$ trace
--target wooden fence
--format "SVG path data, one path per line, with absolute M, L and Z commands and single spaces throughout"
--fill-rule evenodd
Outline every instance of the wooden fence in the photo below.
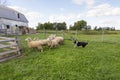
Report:
M 10 59 L 18 56 L 22 54 L 21 53 L 20 51 L 21 49 L 19 47 L 18 42 L 17 44 L 18 40 L 16 38 L 12 38 L 0 37 L 0 62 L 2 62 Z

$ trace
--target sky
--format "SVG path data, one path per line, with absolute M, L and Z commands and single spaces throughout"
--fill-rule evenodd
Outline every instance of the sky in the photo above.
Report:
M 93 29 L 95 26 L 102 27 L 115 27 L 115 28 L 120 30 L 120 0 L 7 0 L 7 6 L 16 10 L 24 14 L 28 20 L 29 22 L 29 27 L 35 28 L 36 27 L 38 23 L 53 22 L 65 22 L 67 23 L 67 27 L 69 27 L 69 25 L 73 25 L 75 21 L 83 20 L 87 21 L 87 25 L 91 25 Z

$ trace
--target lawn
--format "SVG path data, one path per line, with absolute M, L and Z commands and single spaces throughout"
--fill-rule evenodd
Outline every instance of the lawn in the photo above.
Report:
M 26 37 L 38 37 L 42 39 L 43 38 L 43 34 L 35 34 L 31 35 L 27 35 L 21 36 L 20 37 L 22 40 L 24 48 L 23 54 L 21 57 L 14 59 L 1 63 L 0 64 L 0 80 L 120 80 L 120 35 L 118 34 L 104 35 L 104 38 L 102 43 L 101 36 L 102 35 L 82 35 L 84 34 L 77 35 L 77 38 L 82 41 L 87 41 L 89 44 L 84 48 L 80 47 L 78 48 L 74 48 L 73 45 L 72 41 L 69 40 L 70 37 L 75 35 L 72 35 L 64 34 L 65 38 L 65 40 L 64 44 L 60 46 L 53 49 L 49 49 L 46 47 L 44 47 L 44 52 L 41 53 L 41 52 L 36 49 L 30 49 L 28 48 L 26 43 L 25 40 Z

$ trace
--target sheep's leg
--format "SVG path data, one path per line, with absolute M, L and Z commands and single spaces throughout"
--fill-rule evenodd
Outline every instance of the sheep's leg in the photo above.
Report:
M 41 46 L 36 47 L 40 50 L 41 50 L 42 53 L 43 51 L 43 50 L 42 46 Z
M 53 48 L 53 44 L 52 46 L 51 44 L 50 49 Z

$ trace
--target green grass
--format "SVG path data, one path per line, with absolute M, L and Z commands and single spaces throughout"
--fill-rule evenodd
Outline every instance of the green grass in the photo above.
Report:
M 75 35 L 71 35 L 65 34 L 65 39 L 66 39 L 63 45 L 60 46 L 50 50 L 46 47 L 42 53 L 36 49 L 29 49 L 27 46 L 26 42 L 24 41 L 26 37 L 33 37 L 31 38 L 38 37 L 43 38 L 42 34 L 37 34 L 35 35 L 30 35 L 20 36 L 24 45 L 24 51 L 23 55 L 19 58 L 14 59 L 4 62 L 0 64 L 0 80 L 120 80 L 120 41 L 120 35 L 104 35 L 104 40 L 105 41 L 101 42 L 101 35 L 79 35 L 77 36 L 79 40 L 84 41 L 88 41 L 89 43 L 87 47 L 85 48 L 80 47 L 78 48 L 74 48 L 73 45 L 72 41 L 68 40 L 67 39 Z M 48 33 L 47 36 L 49 35 Z

